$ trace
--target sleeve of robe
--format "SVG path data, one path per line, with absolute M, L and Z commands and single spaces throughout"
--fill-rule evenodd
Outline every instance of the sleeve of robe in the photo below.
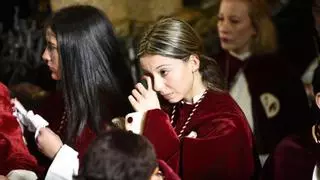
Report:
M 74 176 L 78 175 L 79 163 L 78 154 L 75 150 L 70 147 L 64 144 L 55 157 L 52 163 L 49 168 L 45 178 L 45 180 L 73 180 Z
M 203 115 L 207 120 L 199 125 L 197 138 L 189 138 L 185 137 L 179 140 L 171 124 L 168 116 L 164 111 L 157 109 L 148 111 L 146 115 L 143 134 L 152 142 L 155 148 L 158 158 L 165 161 L 169 166 L 185 180 L 199 179 L 203 180 L 210 179 L 251 179 L 254 171 L 254 165 L 252 145 L 252 139 L 248 135 L 247 129 L 242 127 L 247 126 L 243 114 L 237 110 L 228 109 L 228 106 L 224 106 L 217 112 L 212 112 Z
M 304 136 L 292 135 L 288 136 L 281 141 L 276 147 L 274 151 L 268 158 L 264 166 L 260 175 L 260 180 L 288 180 L 286 179 L 293 180 L 312 179 L 313 170 L 317 160 L 317 156 L 313 152 L 316 150 L 314 145 L 309 142 L 312 142 L 311 131 L 310 133 L 310 137 Z
M 4 85 L 0 83 L 0 160 L 0 175 L 7 175 L 10 171 L 20 169 L 32 171 L 37 171 L 37 162 L 35 158 L 30 154 L 25 144 L 22 136 L 22 132 L 19 124 L 16 119 L 12 114 L 12 106 L 10 102 L 10 98 L 8 90 Z

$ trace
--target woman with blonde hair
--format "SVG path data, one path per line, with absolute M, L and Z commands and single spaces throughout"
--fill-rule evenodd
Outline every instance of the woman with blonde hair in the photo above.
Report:
M 223 87 L 218 67 L 215 61 L 203 55 L 202 42 L 198 35 L 189 24 L 181 20 L 173 18 L 168 18 L 160 20 L 147 30 L 141 40 L 138 54 L 147 84 L 147 88 L 138 82 L 128 98 L 136 112 L 126 116 L 126 129 L 136 133 L 142 134 L 148 138 L 154 146 L 158 158 L 164 161 L 185 180 L 198 179 L 204 180 L 209 179 L 251 179 L 254 175 L 255 164 L 254 159 L 252 134 L 242 111 L 228 93 L 223 91 Z
M 296 72 L 293 72 L 285 60 L 277 50 L 276 46 L 277 42 L 276 37 L 275 30 L 269 15 L 267 6 L 265 1 L 261 0 L 221 0 L 217 26 L 222 49 L 221 53 L 217 55 L 213 55 L 217 60 L 224 74 L 229 91 L 244 112 L 257 141 L 257 149 L 260 156 L 261 163 L 263 164 L 268 155 L 274 148 L 277 143 L 285 136 L 291 133 L 296 133 L 311 124 L 304 120 L 309 118 L 308 101 L 303 86 Z M 293 99 L 296 103 L 291 103 Z

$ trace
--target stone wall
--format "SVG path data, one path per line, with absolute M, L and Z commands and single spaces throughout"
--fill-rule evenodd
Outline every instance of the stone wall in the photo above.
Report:
M 58 9 L 69 5 L 78 3 L 83 4 L 88 4 L 93 5 L 102 9 L 108 15 L 112 22 L 121 21 L 125 19 L 145 22 L 156 21 L 159 17 L 164 16 L 169 16 L 177 12 L 182 9 L 182 0 L 51 0 L 51 6 L 54 11 Z
M 148 23 L 153 22 L 160 18 L 160 17 L 173 15 L 181 11 L 182 7 L 182 0 L 51 0 L 51 5 L 53 12 L 63 7 L 73 4 L 89 4 L 99 8 L 103 10 L 107 14 L 114 26 L 115 31 L 118 35 L 123 36 L 129 34 L 130 21 L 134 21 L 138 23 Z
M 125 19 L 128 19 L 128 15 L 127 0 L 51 0 L 51 6 L 53 10 L 54 11 L 55 11 L 63 7 L 73 4 L 87 4 L 92 5 L 101 9 L 108 15 L 110 19 L 113 23 L 116 22 L 121 21 Z

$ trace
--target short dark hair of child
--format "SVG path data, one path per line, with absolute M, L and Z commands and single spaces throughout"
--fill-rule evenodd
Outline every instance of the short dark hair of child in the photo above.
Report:
M 157 161 L 155 152 L 152 145 L 145 137 L 129 132 L 122 130 L 113 130 L 100 135 L 90 146 L 84 158 L 83 166 L 80 169 L 78 177 L 75 179 L 82 180 L 149 180 L 157 166 Z

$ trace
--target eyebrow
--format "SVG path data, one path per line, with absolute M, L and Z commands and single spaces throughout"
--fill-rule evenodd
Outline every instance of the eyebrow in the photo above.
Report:
M 163 67 L 170 66 L 170 64 L 162 64 L 164 65 L 159 65 L 159 66 L 155 68 L 157 70 Z
M 52 43 L 54 42 L 48 41 L 46 42 L 52 46 L 57 46 L 57 44 Z
M 234 18 L 238 19 L 242 17 L 240 16 L 232 15 L 228 17 L 230 18 Z
M 234 15 L 230 15 L 226 17 L 230 18 L 239 18 L 242 16 Z M 222 16 L 225 17 L 227 16 L 222 13 L 220 13 L 216 16 L 220 17 Z

